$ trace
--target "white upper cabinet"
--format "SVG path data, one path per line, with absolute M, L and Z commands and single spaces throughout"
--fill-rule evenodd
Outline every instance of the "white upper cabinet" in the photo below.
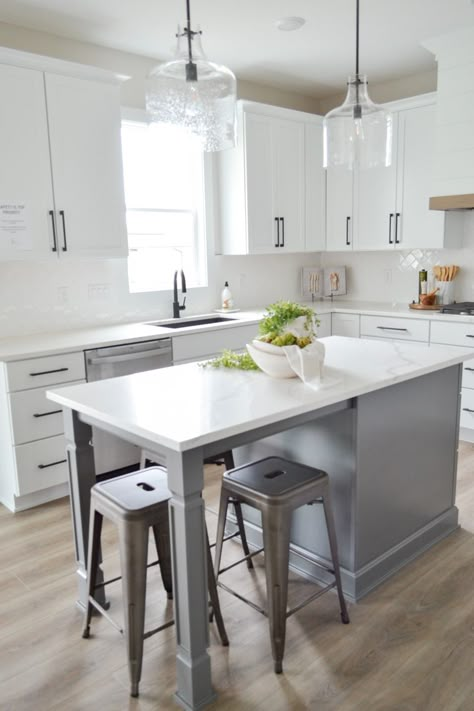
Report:
M 116 85 L 53 74 L 45 74 L 56 219 L 58 249 L 63 255 L 98 256 L 128 255 L 127 244 L 121 151 L 119 92 Z
M 353 172 L 349 170 L 334 168 L 328 168 L 326 172 L 326 193 L 327 197 L 326 224 L 326 250 L 331 251 L 351 251 L 354 247 L 354 225 Z
M 251 103 L 238 102 L 238 144 L 234 149 L 220 153 L 217 157 L 220 224 L 220 243 L 222 254 L 276 254 L 320 250 L 324 237 L 324 176 L 321 159 L 321 129 L 315 117 L 297 112 Z
M 3 207 L 0 241 L 0 260 L 67 258 L 71 256 L 112 257 L 128 255 L 121 157 L 119 88 L 112 76 L 98 70 L 99 80 L 94 80 L 95 69 L 85 68 L 86 79 L 78 76 L 82 68 L 72 64 L 71 76 L 66 76 L 68 63 L 58 62 L 58 73 L 54 70 L 55 60 L 4 50 L 0 53 L 0 85 L 3 109 L 0 113 L 0 144 L 2 159 L 0 165 L 0 203 Z M 12 224 L 16 214 L 5 212 L 8 205 L 17 210 L 17 224 Z M 43 62 L 48 71 L 43 71 Z
M 462 232 L 462 219 L 458 216 L 429 210 L 429 198 L 434 140 L 435 115 L 434 94 L 390 104 L 393 115 L 393 140 L 392 163 L 389 168 L 376 168 L 352 172 L 341 169 L 327 170 L 327 216 L 326 249 L 338 251 L 347 249 L 362 250 L 384 250 L 422 248 L 438 248 L 459 246 Z M 346 230 L 346 221 L 349 216 L 353 230 Z
M 43 76 L 42 72 L 10 66 L 0 65 L 0 81 L 2 104 L 0 115 L 0 199 L 2 222 L 8 217 L 8 205 L 12 211 L 18 206 L 21 211 L 18 216 L 21 221 L 7 232 L 2 224 L 0 228 L 0 259 L 31 259 L 54 255 L 51 250 L 53 246 L 53 229 L 54 209 Z M 13 211 L 11 220 L 15 219 Z

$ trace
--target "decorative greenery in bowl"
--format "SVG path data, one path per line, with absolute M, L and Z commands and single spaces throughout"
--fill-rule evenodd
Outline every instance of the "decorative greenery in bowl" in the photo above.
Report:
M 263 318 L 259 325 L 259 334 L 253 342 L 254 346 L 261 350 L 267 351 L 279 356 L 285 356 L 280 349 L 284 346 L 295 345 L 304 348 L 316 339 L 316 329 L 320 322 L 311 308 L 290 301 L 280 301 L 268 306 Z M 221 356 L 200 364 L 204 366 L 232 368 L 247 370 L 261 370 L 249 353 L 237 353 L 230 350 L 224 350 Z

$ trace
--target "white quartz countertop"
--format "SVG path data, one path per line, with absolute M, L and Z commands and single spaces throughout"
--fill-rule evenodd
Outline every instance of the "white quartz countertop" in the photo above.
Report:
M 261 372 L 205 368 L 193 363 L 85 384 L 70 386 L 49 391 L 47 397 L 63 406 L 71 408 L 114 429 L 116 433 L 131 433 L 152 443 L 178 451 L 183 451 L 298 415 L 303 414 L 459 363 L 472 357 L 472 350 L 440 346 L 427 347 L 422 345 L 357 339 L 332 336 L 321 340 L 327 346 L 323 382 L 319 389 L 313 389 L 298 379 L 273 379 Z
M 177 329 L 168 329 L 157 326 L 152 326 L 149 322 L 120 324 L 46 333 L 27 335 L 20 337 L 0 339 L 0 361 L 18 360 L 65 352 L 70 352 L 166 337 L 178 338 L 188 334 L 223 328 L 231 328 L 239 324 L 257 323 L 263 316 L 266 307 L 260 307 L 253 310 L 229 313 L 230 322 L 209 325 L 193 326 Z M 328 300 L 305 303 L 312 306 L 317 314 L 346 313 L 399 317 L 474 324 L 474 316 L 451 316 L 434 311 L 410 310 L 407 304 L 396 304 L 356 301 L 344 301 L 336 299 L 332 302 Z M 188 314 L 182 321 L 204 315 Z M 221 314 L 212 313 L 205 315 L 216 316 Z

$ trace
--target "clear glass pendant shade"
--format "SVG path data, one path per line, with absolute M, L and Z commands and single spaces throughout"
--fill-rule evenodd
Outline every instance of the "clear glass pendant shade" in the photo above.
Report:
M 183 126 L 199 137 L 204 151 L 217 151 L 233 147 L 235 143 L 235 121 L 236 79 L 234 74 L 227 68 L 208 61 L 203 53 L 200 32 L 191 32 L 191 62 L 189 56 L 187 29 L 183 33 L 178 26 L 178 43 L 176 55 L 173 60 L 154 68 L 147 78 L 146 95 L 146 106 L 148 114 L 153 121 Z
M 364 169 L 382 166 L 389 167 L 392 160 L 392 115 L 382 107 L 372 102 L 368 94 L 367 79 L 364 75 L 356 74 L 350 76 L 348 80 L 348 90 L 346 98 L 343 104 L 327 114 L 324 119 L 324 167 L 344 167 L 350 169 Z

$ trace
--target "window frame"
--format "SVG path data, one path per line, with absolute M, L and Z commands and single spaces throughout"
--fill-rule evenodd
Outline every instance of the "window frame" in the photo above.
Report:
M 214 184 L 212 155 L 204 152 L 202 156 L 202 193 L 200 207 L 196 210 L 194 218 L 196 260 L 199 283 L 195 285 L 189 279 L 188 288 L 199 289 L 208 287 L 209 271 L 208 259 L 209 251 L 209 236 L 212 231 L 214 206 L 213 201 L 213 194 Z M 142 124 L 151 124 L 150 119 L 146 111 L 142 109 L 127 107 L 121 107 L 121 123 L 126 122 Z M 148 285 L 141 289 L 131 289 L 129 278 L 128 283 L 130 293 L 152 293 L 172 290 L 172 273 L 168 284 L 154 284 L 152 288 Z M 128 231 L 127 233 L 127 244 L 130 255 L 130 246 L 128 242 Z M 125 212 L 127 212 L 127 206 L 125 201 Z

